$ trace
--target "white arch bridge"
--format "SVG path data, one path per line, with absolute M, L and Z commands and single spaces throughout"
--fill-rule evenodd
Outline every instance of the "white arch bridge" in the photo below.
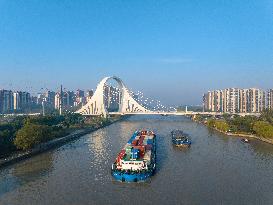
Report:
M 75 113 L 79 113 L 83 115 L 102 115 L 107 116 L 109 113 L 106 108 L 105 103 L 105 96 L 104 94 L 107 81 L 112 79 L 116 81 L 118 83 L 119 89 L 121 93 L 121 98 L 119 104 L 119 109 L 117 113 L 117 114 L 122 113 L 146 113 L 151 111 L 147 109 L 142 105 L 140 104 L 132 97 L 132 95 L 123 82 L 120 78 L 114 76 L 110 77 L 106 77 L 101 80 L 97 86 L 93 96 L 91 98 L 86 104 Z
M 93 96 L 91 98 L 83 107 L 75 112 L 87 116 L 99 116 L 104 115 L 102 116 L 115 115 L 130 115 L 134 114 L 144 115 L 142 114 L 151 115 L 159 115 L 157 114 L 166 115 L 195 115 L 199 114 L 206 115 L 221 115 L 224 113 L 210 112 L 194 112 L 190 111 L 182 112 L 163 110 L 158 109 L 156 110 L 152 110 L 147 107 L 143 105 L 135 99 L 134 99 L 133 95 L 125 85 L 121 79 L 115 76 L 110 77 L 106 77 L 101 80 L 97 86 Z M 107 108 L 105 104 L 105 89 L 108 80 L 114 80 L 117 82 L 119 91 L 120 91 L 119 107 L 117 112 L 108 112 Z M 239 113 L 239 115 L 246 115 L 249 113 Z

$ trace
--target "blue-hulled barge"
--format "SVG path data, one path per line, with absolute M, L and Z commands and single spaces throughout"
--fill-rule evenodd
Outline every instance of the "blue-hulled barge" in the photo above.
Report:
M 172 138 L 172 142 L 174 146 L 181 147 L 189 147 L 191 145 L 191 141 L 188 134 L 185 133 L 181 130 L 173 130 L 171 133 Z
M 124 182 L 141 182 L 146 180 L 152 176 L 155 172 L 156 166 L 156 136 L 153 131 L 142 130 L 140 131 L 136 131 L 129 140 L 123 149 L 119 153 L 115 161 L 112 165 L 112 170 L 111 168 L 112 175 L 116 180 Z

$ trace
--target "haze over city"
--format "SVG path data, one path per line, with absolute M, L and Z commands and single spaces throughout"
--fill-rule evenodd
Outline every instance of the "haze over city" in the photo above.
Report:
M 62 84 L 68 89 L 72 90 L 81 89 L 94 89 L 99 81 L 106 76 L 119 76 L 132 91 L 140 90 L 148 97 L 160 100 L 166 104 L 202 104 L 202 94 L 208 90 L 220 89 L 228 87 L 238 87 L 243 88 L 256 87 L 264 89 L 272 88 L 273 18 L 273 2 L 268 0 L 252 1 L 137 1 L 131 2 L 123 1 L 14 1 L 0 0 L 0 89 L 24 90 L 36 93 L 46 88 L 56 90 Z

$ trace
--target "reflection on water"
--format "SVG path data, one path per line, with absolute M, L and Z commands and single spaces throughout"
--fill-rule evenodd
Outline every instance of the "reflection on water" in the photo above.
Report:
M 6 192 L 8 192 L 14 189 L 27 183 L 35 180 L 49 174 L 53 167 L 53 157 L 52 153 L 48 152 L 40 156 L 35 156 L 30 160 L 25 161 L 21 163 L 16 164 L 10 169 L 3 170 L 3 171 L 0 176 L 0 196 Z
M 122 122 L 119 122 L 69 143 L 59 148 L 24 161 L 1 170 L 0 177 L 0 204 L 59 204 L 63 205 L 74 204 L 175 204 L 272 204 L 273 194 L 272 190 L 273 184 L 272 172 L 273 168 L 273 146 L 253 139 L 250 144 L 242 143 L 238 137 L 231 137 L 209 130 L 205 126 L 193 122 L 186 118 L 177 116 L 134 116 Z M 146 183 L 127 184 L 114 181 L 110 172 L 111 166 L 117 154 L 135 130 L 149 127 L 157 133 L 157 173 Z M 192 146 L 187 149 L 172 147 L 170 132 L 174 129 L 182 129 L 191 136 Z
M 12 175 L 22 182 L 27 182 L 32 180 L 38 177 L 43 176 L 49 173 L 53 166 L 53 157 L 51 153 L 45 153 L 40 157 L 36 159 L 34 158 L 33 160 L 35 161 L 25 161 L 24 164 L 15 164 L 13 169 L 12 171 Z
M 249 146 L 252 147 L 253 151 L 258 155 L 264 159 L 270 159 L 271 156 L 273 156 L 273 152 L 272 145 L 267 143 L 262 143 L 259 141 L 255 139 L 251 139 L 251 143 L 249 143 Z
M 104 137 L 106 131 L 102 129 L 103 130 L 99 130 L 95 133 L 91 135 L 88 139 L 88 145 L 90 153 L 92 157 L 92 162 L 89 167 L 96 170 L 94 178 L 94 180 L 98 180 L 102 181 L 102 180 L 104 176 L 103 169 L 104 163 L 109 156 L 108 155 L 107 149 L 103 146 L 108 143 L 105 142 L 106 138 Z
M 94 153 L 95 155 L 94 161 L 100 161 L 105 157 L 107 153 L 104 147 L 105 141 L 104 134 L 105 136 L 105 132 L 104 130 L 100 130 L 94 134 L 88 139 L 88 143 L 89 151 Z

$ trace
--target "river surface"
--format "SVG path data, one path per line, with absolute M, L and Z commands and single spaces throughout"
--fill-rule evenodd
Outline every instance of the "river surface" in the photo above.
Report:
M 268 144 L 254 140 L 249 144 L 243 144 L 238 137 L 226 136 L 211 130 L 184 117 L 178 116 L 133 116 L 125 120 L 116 123 L 68 143 L 58 148 L 23 161 L 0 170 L 0 205 L 28 205 L 37 204 L 52 205 L 117 204 L 172 204 L 199 205 L 228 204 L 249 205 L 256 204 L 273 205 L 273 145 Z M 157 133 L 157 173 L 146 183 L 132 183 L 128 184 L 114 181 L 110 174 L 111 165 L 117 154 L 135 130 L 142 128 L 151 128 Z M 191 136 L 193 143 L 189 149 L 179 149 L 172 146 L 169 133 L 174 129 L 182 129 Z

